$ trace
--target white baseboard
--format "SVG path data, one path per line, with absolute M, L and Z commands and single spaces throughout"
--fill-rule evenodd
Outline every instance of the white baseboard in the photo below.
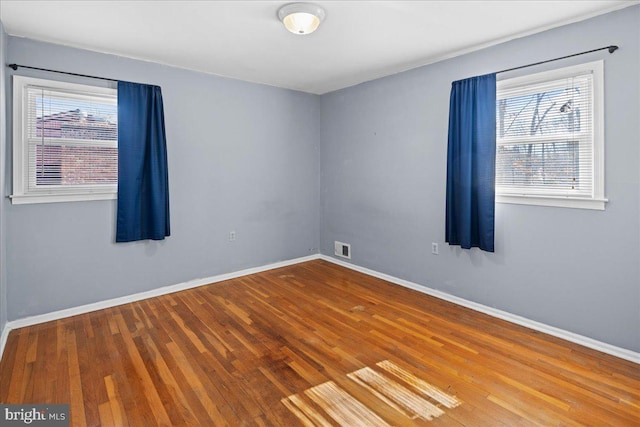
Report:
M 227 280 L 304 262 L 321 258 L 319 254 L 315 254 L 309 256 L 283 261 L 261 266 L 204 278 L 196 279 L 178 284 L 163 287 L 147 291 L 116 298 L 57 311 L 44 314 L 26 317 L 8 322 L 2 332 L 0 344 L 0 359 L 1 359 L 9 332 L 14 329 L 33 325 L 91 312 L 120 305 L 180 291 Z
M 0 360 L 1 360 L 4 353 L 5 346 L 8 338 L 9 333 L 11 329 L 10 328 L 7 323 L 3 329 L 1 334 L 0 337 Z
M 249 275 L 261 272 L 317 259 L 321 259 L 404 287 L 412 289 L 443 300 L 447 301 L 535 330 L 636 363 L 640 363 L 640 353 L 615 346 L 497 309 L 480 304 L 402 279 L 349 263 L 324 255 L 317 254 L 303 257 L 238 271 L 189 281 L 148 291 L 44 314 L 18 319 L 7 323 L 0 337 L 0 360 L 2 356 L 10 330 L 99 310 L 192 288 Z
M 403 286 L 440 299 L 454 303 L 491 316 L 541 332 L 611 355 L 636 363 L 640 364 L 640 353 L 609 344 L 571 332 L 500 310 L 471 301 L 440 291 L 405 280 L 333 258 L 322 254 L 321 259 L 347 268 Z

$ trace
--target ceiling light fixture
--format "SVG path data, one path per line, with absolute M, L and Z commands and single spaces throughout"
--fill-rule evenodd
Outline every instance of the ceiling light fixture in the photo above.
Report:
M 304 35 L 314 32 L 325 17 L 325 11 L 320 6 L 309 3 L 292 3 L 283 6 L 278 11 L 278 17 L 289 31 L 295 34 Z

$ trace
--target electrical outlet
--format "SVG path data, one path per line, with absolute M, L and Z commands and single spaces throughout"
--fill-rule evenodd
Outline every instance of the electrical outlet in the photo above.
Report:
M 236 232 L 234 231 L 230 231 L 229 234 L 229 241 L 235 241 L 236 239 Z
M 432 254 L 437 255 L 439 254 L 439 247 L 438 243 L 432 242 Z

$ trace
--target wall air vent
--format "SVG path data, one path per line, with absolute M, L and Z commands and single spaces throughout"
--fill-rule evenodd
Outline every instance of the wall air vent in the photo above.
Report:
M 351 259 L 351 249 L 350 244 L 343 243 L 341 242 L 335 241 L 335 246 L 334 244 L 335 251 L 335 255 L 341 257 L 349 259 Z

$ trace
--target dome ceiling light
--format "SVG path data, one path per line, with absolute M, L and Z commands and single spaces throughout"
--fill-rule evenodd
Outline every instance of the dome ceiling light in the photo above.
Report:
M 282 6 L 278 11 L 278 17 L 289 31 L 295 34 L 302 35 L 310 34 L 316 30 L 325 17 L 325 11 L 320 6 L 309 3 L 293 3 Z

